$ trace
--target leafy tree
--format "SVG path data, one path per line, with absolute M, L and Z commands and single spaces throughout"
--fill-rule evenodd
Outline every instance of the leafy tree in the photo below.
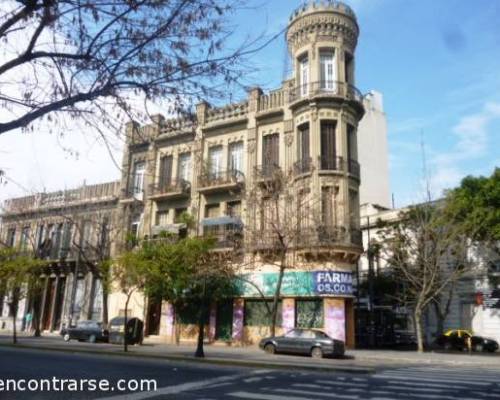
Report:
M 460 186 L 448 192 L 446 198 L 446 216 L 460 225 L 466 235 L 477 243 L 481 243 L 488 246 L 495 252 L 497 257 L 500 257 L 500 168 L 496 168 L 490 177 L 475 177 L 469 176 L 463 179 Z
M 428 203 L 412 207 L 400 214 L 398 221 L 385 225 L 380 232 L 380 249 L 381 253 L 387 261 L 393 275 L 400 284 L 404 286 L 404 291 L 397 293 L 398 301 L 412 309 L 419 352 L 424 350 L 424 336 L 422 324 L 422 318 L 427 307 L 433 302 L 440 302 L 442 294 L 457 282 L 470 268 L 466 252 L 466 241 L 461 231 L 453 222 L 448 220 L 445 216 L 442 204 L 436 203 Z
M 9 298 L 8 302 L 10 314 L 13 324 L 13 344 L 17 343 L 17 332 L 16 325 L 19 303 L 21 300 L 31 296 L 35 296 L 39 295 L 42 288 L 42 280 L 39 278 L 43 271 L 44 263 L 32 257 L 29 253 L 25 253 L 16 249 L 4 247 L 6 248 L 0 248 L 0 282 L 2 282 L 4 293 L 8 294 Z
M 189 237 L 178 240 L 162 240 L 145 243 L 141 252 L 143 258 L 148 260 L 149 266 L 145 286 L 145 290 L 148 295 L 168 301 L 176 308 L 181 308 L 187 305 L 195 306 L 198 310 L 198 339 L 195 357 L 204 357 L 203 343 L 204 339 L 204 330 L 208 317 L 210 304 L 218 300 L 231 297 L 235 294 L 233 269 L 225 255 L 220 253 L 212 252 L 214 242 L 211 238 Z
M 227 44 L 230 34 L 227 22 L 239 2 L 232 0 L 19 0 L 1 6 L 0 13 L 0 44 L 8 58 L 0 64 L 0 76 L 3 82 L 8 82 L 0 98 L 3 107 L 12 111 L 11 118 L 0 123 L 0 134 L 19 128 L 25 128 L 42 117 L 62 130 L 67 117 L 69 126 L 76 117 L 102 132 L 101 127 L 116 128 L 123 122 L 122 117 L 133 119 L 135 99 L 143 97 L 148 100 L 168 99 L 172 112 L 185 112 L 187 103 L 201 97 L 217 97 L 225 94 L 229 85 L 239 80 L 245 74 L 242 57 L 258 48 L 257 42 L 245 43 L 230 50 Z
M 131 297 L 136 292 L 144 289 L 146 280 L 146 276 L 148 272 L 149 264 L 140 250 L 136 249 L 132 249 L 124 252 L 113 262 L 111 275 L 112 281 L 116 288 L 125 296 L 124 315 L 124 351 L 128 352 L 128 334 L 127 330 L 128 316 L 128 308 Z

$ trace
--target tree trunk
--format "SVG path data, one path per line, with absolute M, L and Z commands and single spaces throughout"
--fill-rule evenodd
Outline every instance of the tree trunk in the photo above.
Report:
M 16 326 L 17 314 L 17 300 L 14 300 L 12 303 L 11 309 L 12 315 L 12 343 L 16 344 L 17 342 L 17 330 Z
M 107 290 L 103 290 L 102 296 L 103 304 L 102 318 L 103 326 L 106 329 L 108 329 L 109 318 L 108 313 L 108 295 L 106 291 Z
M 278 308 L 282 283 L 283 278 L 285 269 L 284 262 L 284 257 L 282 256 L 279 273 L 277 285 L 274 296 L 273 301 L 270 332 L 270 336 L 275 336 L 276 332 L 276 327 Z
M 126 304 L 125 302 L 124 321 L 124 337 L 123 341 L 124 347 L 124 352 L 128 352 L 127 328 L 128 318 L 128 306 L 131 295 L 129 293 L 127 296 Z
M 446 317 L 441 311 L 439 303 L 433 302 L 434 307 L 435 311 L 437 325 L 436 328 L 436 337 L 437 337 L 443 333 L 444 329 L 444 324 Z
M 424 350 L 424 340 L 423 336 L 422 319 L 422 311 L 418 307 L 414 312 L 415 327 L 415 331 L 417 339 L 417 351 L 421 354 Z
M 203 348 L 204 340 L 204 335 L 206 307 L 203 301 L 200 306 L 200 310 L 198 324 L 198 332 L 197 347 L 195 353 L 195 357 L 200 358 L 204 358 L 204 346 Z
M 36 337 L 40 337 L 41 335 L 40 325 L 41 303 L 40 297 L 41 296 L 37 295 L 34 301 L 33 308 L 33 320 L 34 336 Z

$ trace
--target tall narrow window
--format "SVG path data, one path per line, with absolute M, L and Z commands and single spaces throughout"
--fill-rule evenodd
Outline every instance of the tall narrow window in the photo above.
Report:
M 52 250 L 52 258 L 60 258 L 61 243 L 64 225 L 61 223 L 62 224 L 58 224 L 56 228 L 53 232 L 53 236 L 52 245 L 53 243 Z
M 36 245 L 36 249 L 39 250 L 42 245 L 44 238 L 44 233 L 45 233 L 43 224 L 42 224 L 37 227 Z
M 347 124 L 347 143 L 348 165 L 348 172 L 352 174 L 359 175 L 359 165 L 356 160 L 357 160 L 357 146 L 356 131 L 353 125 Z
M 158 210 L 156 214 L 156 225 L 159 226 L 166 226 L 168 223 L 168 210 Z
M 321 121 L 321 170 L 337 170 L 338 168 L 336 156 L 336 136 L 335 132 L 336 128 L 336 121 Z
M 334 90 L 337 77 L 336 76 L 334 51 L 326 51 L 320 53 L 320 86 L 322 90 L 330 91 Z
M 165 156 L 160 159 L 159 183 L 160 188 L 163 189 L 169 186 L 170 186 L 171 182 L 172 174 L 172 168 L 173 158 L 170 154 L 169 156 Z
M 263 136 L 263 150 L 262 154 L 263 160 L 262 159 L 263 167 L 263 172 L 266 176 L 271 174 L 275 169 L 279 167 L 279 133 Z
M 142 199 L 143 195 L 144 184 L 145 170 L 145 163 L 143 162 L 137 162 L 134 167 L 133 186 L 133 193 L 134 197 L 138 199 Z
M 220 204 L 209 204 L 211 205 L 206 205 L 205 210 L 205 217 L 208 218 L 215 218 L 220 216 Z
M 130 226 L 129 232 L 131 237 L 135 239 L 139 238 L 138 237 L 141 217 L 140 213 L 132 216 Z
M 14 247 L 15 243 L 15 238 L 16 232 L 15 228 L 9 228 L 7 232 L 7 241 L 6 239 L 7 246 L 12 247 Z
M 350 84 L 354 84 L 354 63 L 353 56 L 349 53 L 346 52 L 344 57 L 345 63 L 344 61 L 345 73 L 345 81 Z
M 217 179 L 221 177 L 222 167 L 222 146 L 214 146 L 209 149 L 209 173 L 211 179 Z
M 241 215 L 241 201 L 233 201 L 227 203 L 227 215 L 234 218 L 239 218 Z
M 64 230 L 62 238 L 61 254 L 61 258 L 63 258 L 67 257 L 71 247 L 72 229 L 72 224 L 71 222 L 67 222 L 64 227 Z
M 230 144 L 229 149 L 229 170 L 235 172 L 243 172 L 243 142 L 236 142 Z
M 359 227 L 359 201 L 358 192 L 354 190 L 349 190 L 349 207 L 350 215 L 349 213 L 350 219 L 350 225 L 351 229 L 355 229 Z
M 178 179 L 183 181 L 190 182 L 191 182 L 191 154 L 189 153 L 184 153 L 179 155 L 178 168 Z
M 90 219 L 85 221 L 83 221 L 82 231 L 81 244 L 82 249 L 84 250 L 90 247 L 91 243 L 92 227 Z
M 306 56 L 299 60 L 300 78 L 300 95 L 303 96 L 307 96 L 309 91 L 309 62 L 307 56 Z
M 30 228 L 31 227 L 27 226 L 22 229 L 22 231 L 20 241 L 20 247 L 22 251 L 24 251 L 28 249 L 29 242 Z
M 310 144 L 309 124 L 304 124 L 299 127 L 298 134 L 298 151 L 299 169 L 300 169 L 299 173 L 303 173 L 309 171 L 310 167 Z

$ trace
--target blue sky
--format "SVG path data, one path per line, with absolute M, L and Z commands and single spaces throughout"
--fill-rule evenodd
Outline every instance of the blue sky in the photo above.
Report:
M 461 0 L 346 0 L 356 12 L 361 31 L 356 57 L 356 85 L 364 92 L 374 89 L 384 94 L 384 105 L 388 120 L 391 185 L 398 206 L 423 200 L 421 135 L 424 139 L 432 191 L 436 198 L 444 188 L 456 186 L 465 175 L 489 175 L 500 162 L 500 0 L 476 0 L 472 2 Z M 0 162 L 11 180 L 7 185 L 0 185 L 0 200 L 14 196 L 25 195 L 27 191 L 52 190 L 80 185 L 85 180 L 90 183 L 118 179 L 120 175 L 103 147 L 81 134 L 59 138 L 44 132 L 33 134 L 0 135 Z M 270 37 L 285 27 L 291 13 L 303 1 L 291 0 L 249 0 L 233 21 L 239 39 L 246 36 L 255 37 L 263 32 Z M 264 50 L 251 57 L 256 71 L 249 78 L 250 82 L 266 89 L 279 87 L 283 78 L 285 58 L 285 42 L 282 36 Z M 78 158 L 62 149 L 66 147 L 79 148 Z M 117 148 L 117 159 L 122 158 Z
M 456 186 L 465 175 L 488 175 L 500 164 L 500 0 L 476 0 L 472 2 L 456 0 L 347 0 L 357 14 L 361 32 L 356 55 L 356 85 L 364 92 L 374 89 L 383 93 L 388 125 L 391 185 L 398 206 L 423 200 L 423 167 L 421 145 L 421 136 L 424 143 L 431 188 L 435 197 L 439 196 L 443 189 Z M 304 2 L 285 0 L 262 2 L 257 1 L 251 3 L 263 7 L 247 13 L 238 23 L 242 26 L 249 25 L 266 29 L 269 35 L 283 28 L 292 10 Z M 256 83 L 261 82 L 270 88 L 279 86 L 283 76 L 284 40 L 279 39 L 255 58 L 260 70 L 256 75 Z

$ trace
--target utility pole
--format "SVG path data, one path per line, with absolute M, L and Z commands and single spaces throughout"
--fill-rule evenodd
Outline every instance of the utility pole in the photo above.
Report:
M 371 245 L 370 232 L 370 219 L 371 218 L 367 217 L 367 224 L 368 246 L 367 254 L 368 258 L 368 278 L 369 300 L 369 330 L 370 328 L 369 337 L 369 343 L 370 347 L 375 347 L 375 333 L 374 298 L 374 279 L 373 256 L 373 250 Z

